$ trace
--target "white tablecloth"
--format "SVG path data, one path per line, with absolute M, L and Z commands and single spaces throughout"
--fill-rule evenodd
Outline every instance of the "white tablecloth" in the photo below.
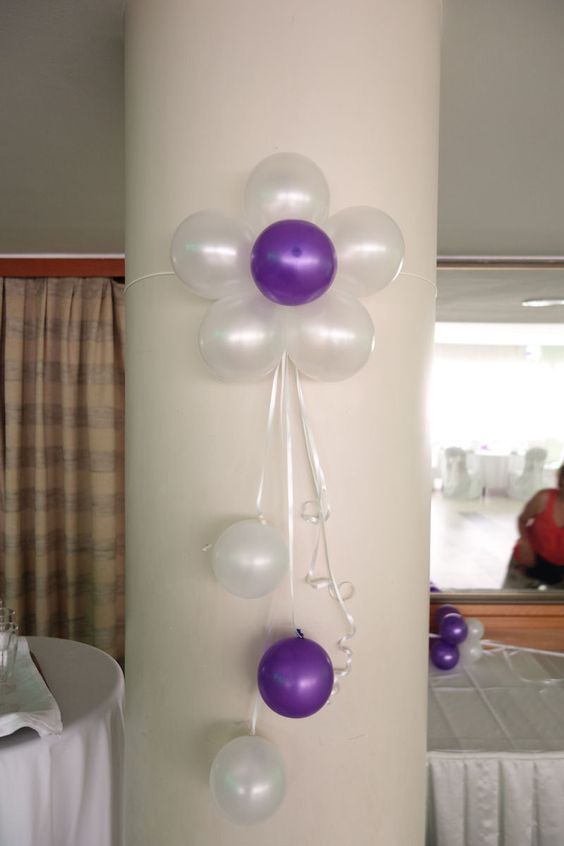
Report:
M 123 846 L 123 675 L 117 663 L 105 653 L 86 645 L 58 639 L 29 637 L 28 642 L 60 707 L 64 733 L 40 738 L 32 729 L 24 729 L 8 737 L 0 738 L 0 846 Z
M 476 456 L 478 460 L 479 470 L 483 486 L 488 491 L 500 491 L 507 492 L 509 473 L 509 455 L 507 454 L 484 452 L 477 452 Z
M 432 669 L 430 682 L 428 742 L 428 819 L 427 846 L 564 846 L 564 659 L 520 652 L 516 654 L 498 653 L 486 655 L 468 671 L 445 673 Z

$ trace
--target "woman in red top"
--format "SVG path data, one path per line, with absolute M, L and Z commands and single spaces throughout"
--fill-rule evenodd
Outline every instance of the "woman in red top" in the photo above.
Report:
M 564 464 L 558 469 L 557 488 L 538 491 L 525 506 L 518 519 L 518 526 L 520 538 L 514 549 L 503 586 L 504 589 L 534 589 L 544 585 L 551 588 L 564 589 Z

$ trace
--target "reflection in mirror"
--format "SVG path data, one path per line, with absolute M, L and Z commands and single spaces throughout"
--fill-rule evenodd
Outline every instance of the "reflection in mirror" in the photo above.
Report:
M 564 270 L 560 268 L 458 268 L 439 271 L 437 318 L 430 410 L 432 457 L 431 580 L 442 590 L 534 590 L 539 599 L 564 588 L 564 473 L 557 473 L 564 460 L 564 310 L 561 305 L 532 308 L 520 305 L 526 299 L 562 300 L 564 293 Z

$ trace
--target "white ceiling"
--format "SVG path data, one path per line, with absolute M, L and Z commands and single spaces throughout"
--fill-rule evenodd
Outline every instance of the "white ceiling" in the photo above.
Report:
M 438 271 L 437 320 L 453 322 L 544 323 L 551 324 L 564 322 L 564 306 L 553 306 L 545 308 L 528 308 L 521 305 L 524 299 L 564 299 L 564 269 L 530 269 L 511 269 L 488 268 L 484 269 L 442 269 Z M 564 347 L 564 326 L 561 342 Z
M 439 254 L 491 255 L 564 254 L 564 4 L 561 0 L 445 0 L 441 101 L 439 205 Z
M 445 0 L 444 17 L 438 243 L 442 255 L 564 255 L 564 0 Z M 123 251 L 124 178 L 123 149 L 123 0 L 0 0 L 0 112 L 4 117 L 0 139 L 0 253 L 119 253 Z M 445 270 L 439 274 L 438 318 L 445 320 L 532 320 L 556 321 L 563 310 L 528 311 L 517 304 L 525 296 L 564 295 L 564 271 L 479 271 L 481 275 Z

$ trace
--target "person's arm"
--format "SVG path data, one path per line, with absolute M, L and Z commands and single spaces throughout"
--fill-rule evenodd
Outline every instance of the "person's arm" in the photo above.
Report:
M 547 496 L 546 491 L 538 491 L 526 504 L 518 517 L 517 524 L 520 538 L 519 549 L 520 564 L 524 566 L 532 566 L 535 562 L 535 553 L 528 539 L 527 528 L 528 524 L 539 514 L 543 511 L 546 506 L 546 500 Z

